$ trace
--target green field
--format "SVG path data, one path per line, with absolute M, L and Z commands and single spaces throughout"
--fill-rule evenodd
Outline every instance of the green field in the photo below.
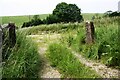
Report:
M 14 22 L 19 28 L 24 22 L 26 22 L 30 21 L 33 17 L 33 15 L 26 15 L 24 16 L 6 16 L 2 17 L 2 24 L 6 24 L 10 22 Z M 49 14 L 40 14 L 39 17 L 41 19 L 45 19 Z
M 91 20 L 93 16 L 98 17 L 102 17 L 103 15 L 103 13 L 82 13 L 83 17 L 85 21 L 87 20 Z

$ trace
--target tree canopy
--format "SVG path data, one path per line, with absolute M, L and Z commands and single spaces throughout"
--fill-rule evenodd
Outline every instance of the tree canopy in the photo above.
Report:
M 82 16 L 81 15 L 81 9 L 79 9 L 77 5 L 73 4 L 68 4 L 64 2 L 60 3 L 59 3 L 53 11 L 53 15 L 55 15 L 59 18 L 60 22 L 79 22 L 83 20 Z

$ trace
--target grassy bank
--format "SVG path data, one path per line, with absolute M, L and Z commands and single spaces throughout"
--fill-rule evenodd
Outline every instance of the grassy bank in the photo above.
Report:
M 22 31 L 27 33 L 28 35 L 33 34 L 41 34 L 41 32 L 50 33 L 55 33 L 53 32 L 59 33 L 63 33 L 70 30 L 74 30 L 80 27 L 83 27 L 83 23 L 68 23 L 66 24 L 62 23 L 58 23 L 60 24 L 55 24 L 45 25 L 33 26 L 28 28 L 24 28 L 20 29 Z
M 27 39 L 25 33 L 19 32 L 17 32 L 17 40 L 15 46 L 12 48 L 8 48 L 10 47 L 6 48 L 7 47 L 3 46 L 5 56 L 7 55 L 6 59 L 3 61 L 3 65 L 2 76 L 4 78 L 36 78 L 38 77 L 38 73 L 40 66 L 40 57 L 39 57 L 36 44 L 32 42 L 28 37 Z M 6 46 L 8 46 L 7 44 Z

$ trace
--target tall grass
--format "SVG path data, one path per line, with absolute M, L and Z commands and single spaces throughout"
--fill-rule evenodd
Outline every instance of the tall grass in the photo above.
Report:
M 86 65 L 81 64 L 78 60 L 78 58 L 77 60 L 73 54 L 72 56 L 72 53 L 63 45 L 55 43 L 54 43 L 49 46 L 47 54 L 46 54 L 51 63 L 51 64 L 53 67 L 57 67 L 60 72 L 61 73 L 63 74 L 63 78 L 97 78 L 101 76 L 98 76 L 95 72 L 91 70 L 87 67 L 84 66 Z
M 27 39 L 25 33 L 21 32 L 17 32 L 17 40 L 15 46 L 12 48 L 7 47 L 7 48 L 3 50 L 6 51 L 9 49 L 10 49 L 8 53 L 7 51 L 6 54 L 10 54 L 9 55 L 6 60 L 4 60 L 3 64 L 2 77 L 5 78 L 36 78 L 38 77 L 38 73 L 40 65 L 40 57 L 39 57 L 36 44 L 32 42 L 28 37 Z
M 79 29 L 78 34 L 77 32 L 77 36 L 74 40 L 73 38 L 72 45 L 72 47 L 78 51 L 86 57 L 92 59 L 96 59 L 94 60 L 98 59 L 103 63 L 109 66 L 120 66 L 119 61 L 120 63 L 120 52 L 118 48 L 119 47 L 118 42 L 119 38 L 118 40 L 119 36 L 118 38 L 118 26 L 117 19 L 119 18 L 110 18 L 107 20 L 103 22 L 105 23 L 101 23 L 104 21 L 100 20 L 100 22 L 95 21 L 95 43 L 91 45 L 89 45 L 85 44 L 85 28 L 83 28 Z
M 120 68 L 120 63 L 119 65 L 120 59 L 119 42 L 119 33 L 118 35 L 119 31 L 118 22 L 120 19 L 119 17 L 112 17 L 114 18 L 109 18 L 97 19 L 94 21 L 95 29 L 95 43 L 91 45 L 85 44 L 85 42 L 86 32 L 85 27 L 79 27 L 74 30 L 74 31 L 72 30 L 71 32 L 67 31 L 64 35 L 64 36 L 61 40 L 62 43 L 68 45 L 68 47 L 72 47 L 72 49 L 77 51 L 85 57 L 93 60 L 98 60 L 102 63 L 106 64 L 107 66 L 111 66 L 115 67 Z M 85 23 L 84 25 L 82 24 L 81 26 L 85 26 Z M 76 29 L 76 34 L 75 32 Z

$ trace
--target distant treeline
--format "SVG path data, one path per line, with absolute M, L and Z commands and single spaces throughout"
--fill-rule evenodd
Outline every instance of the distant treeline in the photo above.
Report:
M 23 27 L 36 26 L 42 24 L 48 24 L 59 23 L 64 22 L 62 23 L 75 22 L 79 22 L 83 21 L 83 18 L 81 14 L 81 9 L 79 9 L 79 7 L 74 4 L 68 4 L 64 2 L 60 3 L 59 3 L 53 11 L 53 13 L 49 15 L 46 19 L 41 20 L 39 17 L 39 15 L 35 15 L 32 20 L 31 20 L 28 22 L 24 22 L 22 26 Z
M 120 16 L 120 12 L 114 11 L 116 12 L 108 11 L 105 13 L 104 12 L 104 16 L 107 17 L 115 17 Z

